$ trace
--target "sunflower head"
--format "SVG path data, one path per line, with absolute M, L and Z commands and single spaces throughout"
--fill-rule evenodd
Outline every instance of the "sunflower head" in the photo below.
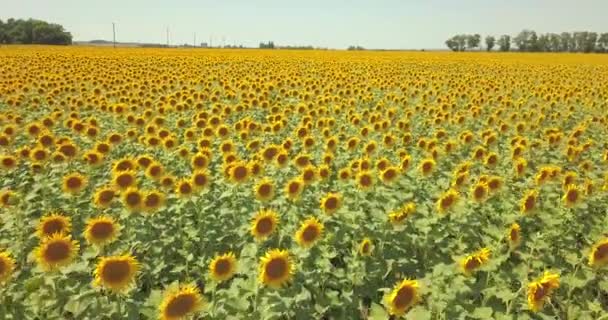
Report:
M 263 209 L 258 212 L 253 219 L 251 226 L 251 233 L 257 241 L 263 240 L 269 237 L 275 230 L 279 222 L 278 214 L 272 210 L 267 210 Z
M 225 281 L 230 279 L 236 273 L 237 265 L 237 261 L 235 256 L 233 252 L 229 252 L 222 255 L 216 255 L 209 265 L 209 273 L 212 279 L 219 282 Z
M 245 162 L 240 161 L 233 164 L 230 169 L 229 174 L 229 180 L 234 183 L 243 183 L 247 181 L 251 173 L 248 164 Z
M 159 307 L 160 320 L 179 320 L 195 314 L 201 310 L 204 305 L 204 301 L 199 289 L 193 284 L 191 285 L 185 285 L 169 289 L 164 293 L 164 297 Z
M 528 305 L 530 309 L 535 312 L 540 311 L 543 307 L 545 303 L 549 298 L 553 291 L 558 288 L 560 284 L 559 275 L 552 273 L 548 271 L 545 271 L 544 275 L 539 279 L 528 284 L 528 290 L 527 295 Z
M 374 179 L 370 171 L 361 171 L 356 175 L 357 186 L 359 189 L 364 191 L 369 190 L 373 187 L 374 183 Z
M 562 199 L 563 202 L 566 207 L 571 208 L 577 205 L 582 200 L 583 192 L 580 187 L 571 184 L 566 187 L 566 190 Z
M 107 187 L 104 187 L 98 188 L 93 197 L 93 201 L 95 205 L 99 208 L 106 208 L 110 206 L 112 202 L 116 197 L 116 192 L 113 187 L 105 186 Z
M 303 222 L 298 230 L 297 230 L 295 235 L 296 241 L 301 247 L 308 248 L 312 247 L 322 236 L 324 230 L 324 226 L 319 220 L 314 217 L 310 217 Z
M 262 178 L 254 187 L 254 193 L 257 200 L 260 201 L 264 202 L 272 200 L 274 197 L 274 184 L 272 180 L 268 178 Z
M 589 265 L 593 267 L 598 268 L 608 265 L 608 238 L 607 238 L 597 243 L 593 246 L 589 255 Z
M 453 189 L 449 189 L 449 190 L 442 194 L 437 201 L 436 205 L 437 207 L 437 211 L 442 214 L 446 213 L 450 209 L 455 206 L 458 201 L 460 197 L 458 192 L 457 191 Z
M 17 193 L 11 190 L 0 190 L 0 207 L 8 208 L 16 204 L 18 199 L 17 197 Z
M 39 238 L 49 237 L 55 234 L 69 234 L 71 229 L 71 221 L 69 217 L 56 213 L 51 213 L 41 218 L 41 219 L 36 229 L 36 233 Z
M 194 189 L 197 190 L 203 190 L 209 186 L 211 182 L 210 176 L 207 170 L 201 169 L 200 170 L 196 170 L 192 173 L 191 178 L 191 183 Z
M 404 279 L 404 280 L 396 284 L 394 288 L 385 298 L 385 304 L 388 308 L 390 314 L 398 317 L 403 315 L 418 301 L 419 297 L 419 286 L 417 281 L 415 280 Z
M 373 252 L 374 247 L 371 239 L 366 237 L 360 243 L 358 247 L 358 253 L 362 256 L 371 256 Z
M 515 223 L 514 223 L 508 228 L 507 233 L 507 239 L 510 246 L 512 248 L 518 247 L 521 241 L 521 228 L 519 224 Z
M 155 212 L 164 205 L 165 201 L 165 194 L 157 190 L 152 190 L 145 193 L 143 197 L 142 207 L 143 211 L 147 213 L 151 213 Z
M 100 216 L 98 217 L 89 219 L 86 224 L 84 234 L 85 239 L 89 244 L 101 247 L 110 243 L 116 240 L 119 234 L 120 230 L 120 225 L 116 222 L 114 218 L 107 216 Z
M 426 159 L 425 159 L 420 163 L 419 168 L 419 170 L 422 175 L 422 176 L 426 177 L 430 176 L 433 172 L 436 166 L 436 163 L 434 159 L 430 158 Z
M 476 271 L 481 267 L 486 264 L 489 260 L 491 252 L 488 248 L 483 248 L 478 251 L 474 253 L 467 256 L 461 260 L 460 265 L 462 270 L 465 275 L 470 275 Z
M 82 191 L 87 185 L 87 178 L 79 173 L 72 173 L 67 175 L 63 179 L 63 191 L 69 194 L 76 194 Z
M 289 282 L 294 272 L 294 266 L 287 250 L 274 249 L 267 252 L 264 257 L 261 258 L 259 269 L 259 280 L 262 284 L 272 288 L 280 288 Z
M 127 255 L 103 257 L 98 262 L 94 272 L 94 285 L 105 289 L 115 293 L 123 294 L 129 291 L 133 286 L 140 267 L 138 262 L 131 254 L 125 254 Z
M 472 187 L 471 192 L 471 196 L 474 201 L 480 203 L 486 200 L 487 196 L 488 196 L 489 190 L 487 183 L 483 182 L 478 183 Z
M 131 187 L 124 191 L 121 195 L 123 203 L 128 210 L 132 212 L 136 212 L 142 209 L 144 199 L 144 195 L 141 190 L 134 187 Z
M 1 285 L 7 281 L 12 277 L 14 269 L 15 269 L 15 262 L 14 260 L 9 253 L 4 251 L 0 251 L 0 285 Z
M 536 207 L 537 202 L 538 198 L 538 191 L 534 190 L 528 190 L 524 196 L 521 200 L 520 205 L 520 212 L 526 214 L 531 213 Z
M 342 196 L 337 193 L 333 193 L 329 192 L 325 197 L 321 199 L 320 203 L 320 207 L 323 211 L 326 214 L 331 215 L 337 211 L 338 210 L 339 210 L 342 205 Z
M 181 179 L 175 183 L 175 192 L 178 196 L 183 198 L 191 196 L 194 192 L 194 188 L 191 179 Z
M 122 170 L 120 171 L 116 171 L 113 176 L 113 183 L 116 188 L 121 190 L 125 190 L 131 187 L 133 187 L 137 185 L 136 174 L 136 172 L 132 170 Z
M 296 177 L 287 182 L 285 186 L 285 193 L 287 197 L 288 198 L 292 200 L 297 200 L 302 192 L 304 188 L 304 183 L 301 179 L 300 177 Z
M 35 254 L 37 263 L 44 271 L 52 271 L 70 264 L 78 253 L 79 245 L 77 241 L 73 240 L 70 235 L 64 235 L 57 233 L 53 235 L 42 239 L 39 245 L 35 250 Z

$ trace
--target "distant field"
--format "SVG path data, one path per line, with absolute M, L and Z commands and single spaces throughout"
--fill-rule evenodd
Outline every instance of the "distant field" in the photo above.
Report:
M 382 319 L 403 317 L 407 319 L 605 319 L 608 305 L 608 55 L 555 54 L 253 50 L 210 50 L 85 47 L 2 46 L 0 54 L 0 319 Z

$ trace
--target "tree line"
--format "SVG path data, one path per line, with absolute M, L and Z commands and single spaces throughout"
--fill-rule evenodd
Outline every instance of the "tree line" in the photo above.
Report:
M 41 20 L 31 19 L 32 18 L 26 20 L 9 18 L 7 21 L 0 20 L 0 44 L 43 44 L 66 45 L 72 44 L 72 36 L 70 32 L 65 31 L 63 26 L 53 23 L 49 23 Z
M 599 33 L 586 31 L 580 32 L 572 32 L 552 33 L 538 34 L 534 31 L 525 29 L 516 36 L 503 35 L 497 38 L 493 36 L 489 35 L 485 37 L 485 50 L 491 51 L 495 48 L 500 51 L 543 52 L 578 52 L 589 53 L 594 52 L 603 53 L 608 52 L 608 33 Z M 481 38 L 481 34 L 462 34 L 453 36 L 445 42 L 446 46 L 453 51 L 462 51 L 478 49 L 482 50 Z

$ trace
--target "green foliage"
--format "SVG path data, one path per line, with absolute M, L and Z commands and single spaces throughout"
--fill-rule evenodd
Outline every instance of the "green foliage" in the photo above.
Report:
M 64 30 L 63 26 L 58 24 L 50 23 L 44 21 L 32 19 L 25 20 L 21 19 L 16 20 L 11 18 L 4 22 L 0 20 L 0 43 L 13 44 L 43 44 L 68 45 L 72 43 L 72 37 L 70 33 Z

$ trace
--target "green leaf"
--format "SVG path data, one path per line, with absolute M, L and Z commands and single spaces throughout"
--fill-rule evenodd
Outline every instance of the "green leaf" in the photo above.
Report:
M 375 303 L 373 303 L 370 308 L 369 313 L 368 320 L 385 320 L 389 318 L 389 316 L 385 309 L 380 305 Z
M 479 307 L 478 309 L 477 307 L 471 315 L 473 318 L 480 319 L 491 319 L 492 317 L 493 312 L 492 308 L 488 307 Z
M 411 320 L 430 320 L 432 315 L 430 311 L 425 308 L 421 306 L 417 306 L 413 308 L 406 314 L 406 319 Z

